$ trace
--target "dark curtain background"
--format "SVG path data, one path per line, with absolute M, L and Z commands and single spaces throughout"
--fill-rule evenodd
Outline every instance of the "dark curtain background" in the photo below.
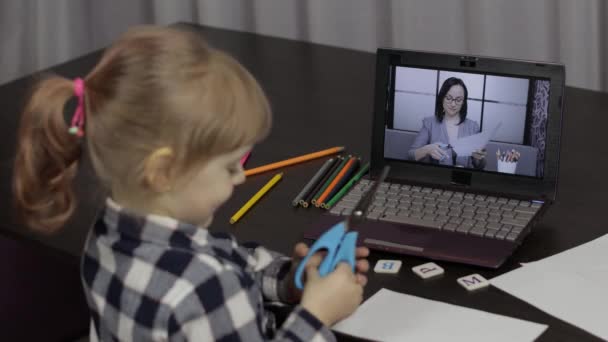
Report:
M 536 172 L 537 177 L 543 177 L 545 155 L 546 137 L 546 127 L 549 98 L 549 91 L 550 81 L 538 80 L 534 82 L 534 95 L 532 111 L 532 122 L 529 133 L 531 146 L 538 148 L 538 152 Z

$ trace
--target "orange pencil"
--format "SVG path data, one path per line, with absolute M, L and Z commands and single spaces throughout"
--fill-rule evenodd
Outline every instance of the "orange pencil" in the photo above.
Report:
M 334 179 L 322 194 L 317 200 L 317 205 L 320 206 L 332 191 L 336 185 L 344 176 L 350 167 L 355 161 L 357 158 L 352 156 L 349 160 L 340 171 Z
M 307 161 L 340 152 L 344 150 L 344 147 L 334 147 L 328 149 L 304 155 L 269 164 L 251 169 L 245 171 L 245 175 L 248 176 L 268 171 L 302 162 Z

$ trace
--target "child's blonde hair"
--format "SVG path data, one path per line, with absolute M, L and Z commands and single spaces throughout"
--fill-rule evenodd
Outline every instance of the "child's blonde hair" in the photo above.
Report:
M 84 138 L 96 173 L 108 189 L 119 188 L 125 191 L 142 191 L 143 164 L 150 154 L 161 147 L 169 147 L 175 153 L 174 174 L 183 175 L 210 158 L 257 142 L 268 133 L 271 123 L 269 104 L 261 88 L 252 76 L 232 58 L 208 46 L 198 34 L 176 28 L 152 27 L 138 27 L 128 31 L 106 51 L 100 61 L 84 79 L 85 89 L 85 117 Z M 49 232 L 61 227 L 75 210 L 75 201 L 72 185 L 82 149 L 76 136 L 69 134 L 64 112 L 65 103 L 74 95 L 73 81 L 57 76 L 49 76 L 36 85 L 22 115 L 14 172 L 13 186 L 17 210 L 28 226 Z

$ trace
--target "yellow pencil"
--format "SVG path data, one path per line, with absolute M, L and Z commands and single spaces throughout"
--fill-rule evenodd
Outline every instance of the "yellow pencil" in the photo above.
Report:
M 343 151 L 345 147 L 341 146 L 339 147 L 335 147 L 320 151 L 296 157 L 273 163 L 250 169 L 245 170 L 245 175 L 248 176 L 268 171 L 302 162 L 307 161 L 325 156 Z
M 246 202 L 244 206 L 239 209 L 230 219 L 230 223 L 233 224 L 239 220 L 254 204 L 258 202 L 260 198 L 272 188 L 282 177 L 284 173 L 280 173 L 276 175 L 259 190 L 250 200 Z

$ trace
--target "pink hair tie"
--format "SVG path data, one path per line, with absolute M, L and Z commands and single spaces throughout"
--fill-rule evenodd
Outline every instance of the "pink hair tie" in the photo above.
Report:
M 81 137 L 84 135 L 84 114 L 85 116 L 84 107 L 84 94 L 85 90 L 84 83 L 83 79 L 77 78 L 73 80 L 74 93 L 78 100 L 78 104 L 76 109 L 72 118 L 71 125 L 68 131 L 71 134 Z

